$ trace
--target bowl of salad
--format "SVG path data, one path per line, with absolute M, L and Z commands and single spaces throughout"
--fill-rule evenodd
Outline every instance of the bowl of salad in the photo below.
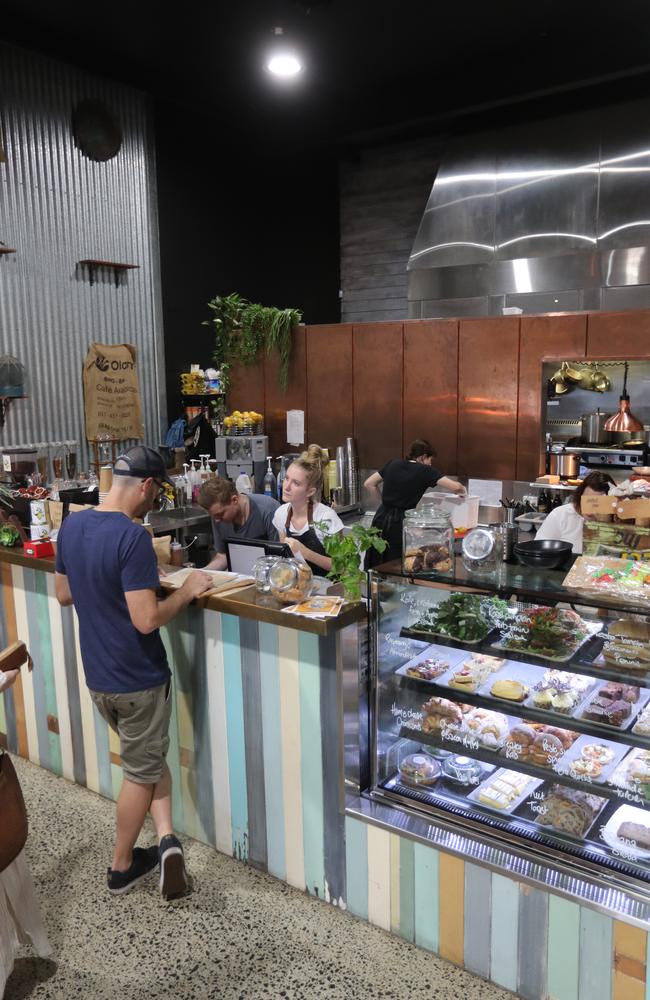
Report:
M 559 662 L 564 662 L 570 659 L 579 648 L 593 632 L 578 614 L 572 610 L 554 607 L 532 606 L 518 613 L 510 625 L 503 630 L 501 640 L 493 645 L 497 649 L 518 651 Z
M 469 645 L 481 643 L 491 631 L 511 615 L 508 603 L 498 598 L 465 593 L 453 593 L 438 605 L 433 607 L 416 623 L 410 627 L 410 631 L 444 637 L 460 641 Z

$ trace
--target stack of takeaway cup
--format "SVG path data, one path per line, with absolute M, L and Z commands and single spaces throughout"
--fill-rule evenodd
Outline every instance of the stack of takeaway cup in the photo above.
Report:
M 99 482 L 99 502 L 102 503 L 110 490 L 112 483 L 113 471 L 111 465 L 105 465 L 100 467 Z
M 336 450 L 336 473 L 337 485 L 336 487 L 339 491 L 339 505 L 343 506 L 348 504 L 347 482 L 345 448 L 344 446 L 338 446 Z
M 354 439 L 351 437 L 347 437 L 345 447 L 345 462 L 346 482 L 349 504 L 359 504 L 359 474 L 356 448 Z

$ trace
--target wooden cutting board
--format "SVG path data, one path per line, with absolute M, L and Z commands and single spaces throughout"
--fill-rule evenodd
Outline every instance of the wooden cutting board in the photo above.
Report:
M 209 596 L 215 594 L 225 594 L 251 585 L 255 582 L 252 577 L 244 576 L 240 574 L 222 571 L 202 570 L 214 579 L 214 586 L 200 596 Z M 176 571 L 161 579 L 161 586 L 171 589 L 177 589 L 182 586 L 188 576 L 193 570 L 184 568 Z

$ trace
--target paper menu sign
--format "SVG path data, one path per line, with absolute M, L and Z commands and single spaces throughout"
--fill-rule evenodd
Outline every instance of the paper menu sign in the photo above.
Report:
M 289 410 L 287 413 L 287 440 L 288 444 L 297 446 L 305 443 L 304 420 L 304 411 L 300 410 Z
M 305 617 L 320 618 L 334 617 L 338 615 L 344 602 L 342 597 L 337 597 L 321 596 L 319 597 L 311 597 L 302 602 L 282 609 L 283 612 L 300 615 Z
M 469 496 L 479 496 L 482 505 L 487 506 L 500 506 L 503 490 L 503 485 L 502 481 L 496 481 L 476 479 L 469 479 L 468 484 L 467 492 Z

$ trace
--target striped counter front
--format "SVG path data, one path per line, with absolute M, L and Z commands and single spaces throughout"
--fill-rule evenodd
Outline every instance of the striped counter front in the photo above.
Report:
M 647 976 L 648 930 L 628 924 L 349 815 L 344 812 L 341 674 L 342 631 L 321 635 L 193 606 L 162 631 L 175 681 L 169 761 L 174 780 L 173 820 L 178 830 L 236 858 L 257 865 L 287 883 L 344 909 L 532 1000 L 650 1000 Z M 76 615 L 56 602 L 53 573 L 1 559 L 0 647 L 19 637 L 27 642 L 35 663 L 0 700 L 0 743 L 27 759 L 114 800 L 121 783 L 119 745 L 98 714 L 87 693 L 80 658 Z

